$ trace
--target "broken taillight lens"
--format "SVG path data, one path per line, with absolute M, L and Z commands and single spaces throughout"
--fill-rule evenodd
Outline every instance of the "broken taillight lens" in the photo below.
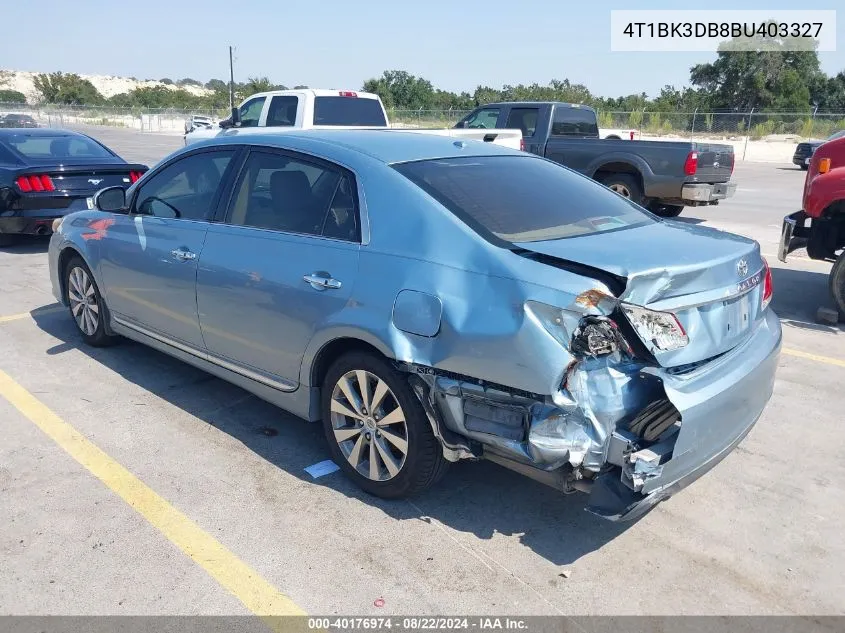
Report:
M 761 309 L 764 310 L 769 306 L 773 295 L 773 287 L 771 270 L 765 258 L 763 258 L 765 273 L 764 271 L 763 291 L 761 305 Z
M 662 351 L 672 351 L 686 346 L 689 342 L 689 338 L 680 322 L 673 313 L 656 311 L 638 306 L 622 303 L 621 308 L 642 340 Z

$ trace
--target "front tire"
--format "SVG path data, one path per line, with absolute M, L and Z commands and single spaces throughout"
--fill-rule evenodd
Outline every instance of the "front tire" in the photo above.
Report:
M 440 479 L 448 466 L 440 443 L 434 435 L 422 406 L 402 375 L 381 358 L 367 352 L 352 352 L 339 358 L 329 369 L 322 384 L 321 404 L 323 427 L 332 457 L 348 477 L 369 494 L 388 499 L 405 498 L 420 493 Z
M 70 260 L 65 268 L 65 294 L 70 313 L 84 342 L 89 345 L 96 347 L 102 347 L 114 344 L 119 337 L 108 334 L 105 329 L 105 321 L 107 313 L 107 308 L 89 268 L 80 257 L 74 256 Z
M 829 275 L 829 288 L 838 309 L 841 320 L 845 314 L 845 251 L 839 255 Z

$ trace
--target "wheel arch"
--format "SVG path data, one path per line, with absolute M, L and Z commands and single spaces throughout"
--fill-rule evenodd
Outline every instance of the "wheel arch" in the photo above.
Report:
M 332 363 L 341 356 L 349 352 L 358 351 L 368 352 L 387 359 L 394 359 L 395 357 L 390 348 L 371 333 L 359 331 L 336 332 L 334 336 L 324 338 L 316 344 L 310 345 L 303 359 L 300 378 L 302 383 L 317 390 L 321 388 L 323 379 Z
M 73 257 L 79 257 L 90 269 L 90 265 L 80 250 L 73 245 L 68 245 L 62 249 L 58 256 L 57 265 L 58 280 L 63 304 L 67 306 L 67 280 L 66 269 L 69 262 Z

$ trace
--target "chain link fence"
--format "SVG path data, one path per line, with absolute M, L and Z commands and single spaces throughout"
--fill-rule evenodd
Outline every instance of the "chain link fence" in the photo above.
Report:
M 845 130 L 845 113 L 816 112 L 812 113 L 714 112 L 660 112 L 647 110 L 622 112 L 599 110 L 598 115 L 601 136 L 613 134 L 623 139 L 656 140 L 684 140 L 733 144 L 738 160 L 761 160 L 789 162 L 796 143 L 808 139 L 824 139 L 839 130 Z M 228 110 L 174 109 L 101 107 L 96 106 L 5 104 L 0 103 L 0 114 L 13 113 L 30 114 L 41 126 L 64 127 L 86 125 L 125 127 L 147 133 L 183 134 L 187 123 L 192 115 L 210 116 L 216 121 L 229 115 Z M 438 128 L 451 127 L 471 110 L 420 110 L 392 110 L 388 112 L 392 127 Z

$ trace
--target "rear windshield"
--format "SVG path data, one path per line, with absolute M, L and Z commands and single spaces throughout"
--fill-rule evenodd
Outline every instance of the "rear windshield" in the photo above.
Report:
M 15 135 L 4 136 L 1 142 L 26 158 L 35 160 L 43 159 L 107 158 L 113 155 L 102 146 L 86 137 L 61 135 L 41 135 L 13 134 Z
M 393 167 L 436 199 L 459 218 L 487 239 L 512 243 L 552 240 L 602 232 L 647 224 L 655 221 L 647 212 L 595 181 L 550 161 L 526 156 L 488 156 L 428 160 L 397 164 Z
M 337 126 L 386 126 L 386 119 L 380 103 L 377 99 L 334 96 L 315 97 L 314 106 L 314 125 Z

